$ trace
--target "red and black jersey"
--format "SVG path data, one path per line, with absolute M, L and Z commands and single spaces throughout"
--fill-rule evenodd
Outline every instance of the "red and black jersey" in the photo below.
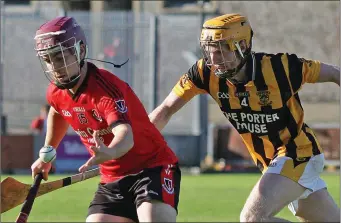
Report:
M 110 182 L 123 176 L 129 174 L 136 173 L 146 168 L 164 165 L 173 164 L 177 162 L 177 158 L 173 152 L 168 146 L 162 135 L 150 121 L 147 113 L 143 105 L 128 84 L 121 80 L 116 76 L 106 70 L 100 69 L 91 63 L 88 63 L 88 71 L 85 79 L 80 87 L 73 96 L 68 90 L 58 89 L 55 85 L 50 84 L 47 91 L 47 99 L 49 103 L 72 127 L 79 136 L 90 153 L 92 153 L 90 146 L 94 145 L 94 141 L 92 135 L 94 130 L 99 130 L 100 136 L 105 145 L 109 145 L 113 139 L 112 126 L 121 123 L 127 123 L 131 125 L 134 139 L 134 147 L 126 154 L 118 159 L 108 161 L 100 165 L 101 171 L 101 182 Z

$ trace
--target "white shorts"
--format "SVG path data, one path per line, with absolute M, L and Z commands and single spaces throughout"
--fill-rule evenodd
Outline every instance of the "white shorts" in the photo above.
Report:
M 321 189 L 326 188 L 326 184 L 322 178 L 321 180 L 320 174 L 323 172 L 325 160 L 323 154 L 318 154 L 320 155 L 312 156 L 309 161 L 295 167 L 293 167 L 293 162 L 292 158 L 283 156 L 281 157 L 277 157 L 272 161 L 267 169 L 264 174 L 269 173 L 273 173 L 282 175 L 291 179 L 306 188 L 302 195 L 288 205 L 288 207 L 295 216 L 298 208 L 298 200 L 307 198 L 311 194 Z

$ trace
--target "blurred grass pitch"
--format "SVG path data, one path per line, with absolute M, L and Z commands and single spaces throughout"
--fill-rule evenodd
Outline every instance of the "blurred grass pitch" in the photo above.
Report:
M 197 176 L 183 175 L 182 180 L 182 186 L 180 194 L 179 213 L 177 221 L 182 222 L 239 222 L 239 214 L 247 197 L 253 186 L 259 178 L 261 174 L 206 174 Z M 97 177 L 53 192 L 37 198 L 30 215 L 30 222 L 84 222 L 87 214 L 87 209 L 90 202 L 96 189 L 99 178 Z M 339 206 L 340 204 L 340 178 L 339 174 L 325 174 L 321 176 L 327 183 L 329 191 Z M 20 206 L 5 213 L 1 214 L 1 222 L 13 222 L 20 210 Z M 297 222 L 298 221 L 287 208 L 280 212 L 278 216 Z M 27 183 L 33 182 L 30 176 L 11 175 L 16 179 L 22 182 Z M 56 180 L 66 176 L 62 175 L 49 175 L 49 181 Z M 2 176 L 3 179 L 8 176 Z

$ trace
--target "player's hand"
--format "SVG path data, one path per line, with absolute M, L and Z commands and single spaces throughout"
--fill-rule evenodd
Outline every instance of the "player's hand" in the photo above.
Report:
M 95 146 L 91 146 L 90 148 L 94 153 L 94 154 L 86 163 L 82 165 L 79 169 L 80 172 L 84 172 L 85 171 L 92 166 L 100 164 L 104 162 L 112 159 L 108 152 L 109 148 L 100 140 L 98 131 L 94 131 L 93 136 L 95 144 Z
M 43 178 L 46 182 L 48 179 L 48 175 L 52 165 L 50 161 L 50 163 L 45 163 L 41 160 L 39 158 L 31 165 L 32 175 L 33 180 L 38 173 L 42 172 L 43 174 Z

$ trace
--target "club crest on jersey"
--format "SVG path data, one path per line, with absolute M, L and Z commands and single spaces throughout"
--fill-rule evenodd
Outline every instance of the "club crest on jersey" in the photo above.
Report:
M 167 193 L 169 194 L 173 194 L 174 192 L 174 188 L 172 184 L 172 180 L 167 178 L 164 178 L 164 184 L 163 182 L 162 186 Z
M 117 106 L 116 109 L 120 112 L 122 113 L 126 113 L 128 109 L 125 103 L 125 100 L 119 100 L 115 101 L 115 102 Z
M 313 61 L 311 60 L 306 59 L 302 58 L 299 58 L 299 60 L 303 63 L 307 63 L 309 67 L 311 67 L 313 63 Z
M 264 106 L 268 106 L 272 104 L 272 101 L 270 101 L 270 96 L 269 98 L 270 92 L 271 91 L 267 91 L 267 90 L 265 91 L 259 91 L 255 94 L 259 97 L 259 105 Z
M 97 110 L 93 109 L 92 110 L 92 114 L 93 118 L 94 118 L 100 122 L 104 121 L 103 120 L 102 117 L 98 114 Z

